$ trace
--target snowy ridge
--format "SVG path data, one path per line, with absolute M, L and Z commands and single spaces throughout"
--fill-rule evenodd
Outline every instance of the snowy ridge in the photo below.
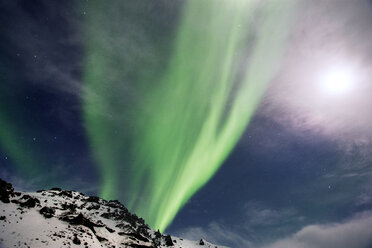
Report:
M 56 188 L 49 190 L 41 190 L 34 193 L 15 192 L 12 185 L 0 179 L 0 248 L 22 247 L 31 248 L 51 247 L 55 248 L 66 247 L 120 248 L 124 247 L 133 248 L 160 248 L 164 247 L 185 248 L 212 248 L 223 247 L 214 245 L 203 240 L 197 241 L 191 241 L 180 238 L 164 235 L 149 228 L 144 220 L 131 213 L 118 201 L 106 201 L 98 197 L 85 195 L 75 191 L 66 191 Z

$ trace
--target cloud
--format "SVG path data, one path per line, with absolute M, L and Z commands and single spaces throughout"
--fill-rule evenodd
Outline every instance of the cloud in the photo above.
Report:
M 287 223 L 294 219 L 298 221 L 302 219 L 302 217 L 298 217 L 296 209 L 292 208 L 272 209 L 265 206 L 260 202 L 254 201 L 250 201 L 244 205 L 244 212 L 248 213 L 246 216 L 247 221 L 245 226 L 247 226 L 251 229 L 258 226 L 263 227 L 272 226 L 280 224 Z
M 358 215 L 351 219 L 342 223 L 337 223 L 322 225 L 309 225 L 303 228 L 292 236 L 279 240 L 262 248 L 328 248 L 332 247 L 343 248 L 370 248 L 372 245 L 372 212 L 367 212 Z
M 241 220 L 238 225 L 233 225 L 225 223 L 221 221 L 215 221 L 210 223 L 205 227 L 191 227 L 180 230 L 172 234 L 192 240 L 197 240 L 203 238 L 212 243 L 238 248 L 238 247 L 247 248 L 253 247 L 257 248 L 257 242 L 263 243 L 262 242 L 267 239 L 273 240 L 283 232 L 288 233 L 292 224 L 304 222 L 304 217 L 298 215 L 296 208 L 286 208 L 274 209 L 267 206 L 263 203 L 258 201 L 250 201 L 243 205 L 242 210 Z M 272 232 L 278 232 L 274 237 Z
M 230 228 L 226 226 L 221 223 L 215 222 L 211 222 L 206 228 L 198 227 L 193 227 L 184 229 L 176 233 L 175 235 L 191 240 L 198 240 L 203 238 L 209 242 L 219 245 L 219 244 L 228 245 L 232 247 L 241 247 L 248 248 L 253 247 L 253 243 L 248 240 L 236 232 L 231 230 Z
M 91 178 L 87 178 L 84 176 L 66 174 L 66 171 L 71 171 L 63 164 L 54 166 L 54 170 L 49 172 L 47 176 L 41 174 L 32 178 L 25 178 L 20 175 L 15 174 L 12 170 L 5 168 L 0 167 L 0 178 L 5 181 L 11 183 L 16 191 L 30 192 L 42 189 L 48 189 L 45 187 L 60 187 L 67 190 L 77 190 L 85 194 L 90 195 L 97 195 L 97 192 L 99 192 L 99 185 L 95 183 L 95 180 L 91 180 Z M 57 180 L 58 175 L 62 177 L 63 181 Z M 47 183 L 46 178 L 52 182 L 54 182 L 53 184 Z
M 36 189 L 36 185 L 40 184 L 41 178 L 34 178 L 31 180 L 26 180 L 19 176 L 15 175 L 5 168 L 0 168 L 0 178 L 5 181 L 11 183 L 13 187 L 14 187 L 16 191 L 33 191 Z
M 314 224 L 305 226 L 300 230 L 295 233 L 288 236 L 266 244 L 260 245 L 252 241 L 253 239 L 248 238 L 245 228 L 233 229 L 231 227 L 218 222 L 212 222 L 206 227 L 193 227 L 184 229 L 174 234 L 192 240 L 198 240 L 202 237 L 213 243 L 226 245 L 237 248 L 301 248 L 368 248 L 372 247 L 372 211 L 358 213 L 351 218 L 344 221 L 324 224 Z
M 80 95 L 82 90 L 79 78 L 79 72 L 82 67 L 82 63 L 80 59 L 82 52 L 80 47 L 82 42 L 80 30 L 78 28 L 82 18 L 77 11 L 78 7 L 71 4 L 51 4 L 47 2 L 40 3 L 37 9 L 25 2 L 13 2 L 7 5 L 8 22 L 3 26 L 5 36 L 11 45 L 14 52 L 13 57 L 16 53 L 16 61 L 22 69 L 22 77 L 29 83 L 40 86 L 44 90 L 52 92 L 58 91 L 69 94 L 76 95 Z M 19 29 L 19 32 L 13 32 L 14 29 Z M 59 29 L 52 28 L 60 25 Z M 63 15 L 59 13 L 70 13 Z M 42 19 L 42 15 L 46 20 Z
M 355 204 L 358 207 L 364 207 L 369 208 L 367 207 L 372 207 L 372 183 L 370 182 L 365 185 L 364 186 L 359 195 L 356 197 Z M 369 176 L 370 178 L 370 173 Z
M 267 93 L 260 113 L 303 133 L 309 132 L 322 134 L 338 141 L 343 141 L 347 144 L 356 143 L 360 145 L 372 143 L 371 128 L 371 118 L 370 111 L 372 104 L 370 79 L 372 74 L 371 66 L 372 62 L 366 55 L 371 48 L 371 43 L 364 42 L 372 38 L 367 24 L 371 22 L 371 9 L 366 1 L 341 1 L 304 1 L 295 27 L 291 37 L 289 48 L 281 69 Z M 327 92 L 324 81 L 324 76 L 334 69 L 341 72 L 349 70 L 353 71 L 352 89 L 344 94 L 337 94 L 333 95 Z M 350 26 L 355 27 L 352 34 L 348 31 Z

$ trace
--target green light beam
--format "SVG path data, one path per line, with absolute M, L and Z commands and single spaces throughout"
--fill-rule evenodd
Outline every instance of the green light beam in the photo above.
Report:
M 163 231 L 171 222 L 187 200 L 213 176 L 236 144 L 247 126 L 261 99 L 267 86 L 277 69 L 283 50 L 290 17 L 295 1 L 269 1 L 217 0 L 211 1 L 189 0 L 185 4 L 168 64 L 161 76 L 151 77 L 145 73 L 153 64 L 147 63 L 144 70 L 139 69 L 136 82 L 140 85 L 141 98 L 131 102 L 126 99 L 127 94 L 128 74 L 133 73 L 133 68 L 140 68 L 147 56 L 132 62 L 127 61 L 134 58 L 117 47 L 107 47 L 107 42 L 91 41 L 87 44 L 87 59 L 85 75 L 87 90 L 84 107 L 85 123 L 102 175 L 102 197 L 115 198 L 121 194 L 129 208 L 144 218 L 154 228 Z M 102 15 L 91 18 L 89 25 L 100 31 L 109 32 L 111 41 L 129 36 L 125 33 L 115 32 L 105 27 L 106 17 Z M 120 14 L 110 16 L 110 22 L 122 23 Z M 110 55 L 114 55 L 116 63 L 112 63 Z M 113 130 L 122 130 L 121 134 L 113 133 Z M 107 119 L 112 113 L 116 117 Z M 114 99 L 119 93 L 123 94 Z M 128 130 L 133 132 L 128 135 Z

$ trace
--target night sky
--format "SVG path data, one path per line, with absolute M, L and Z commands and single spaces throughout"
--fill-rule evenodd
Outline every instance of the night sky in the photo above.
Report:
M 365 0 L 294 0 L 272 1 L 227 0 L 183 1 L 179 0 L 99 1 L 0 0 L 0 177 L 10 182 L 19 190 L 34 190 L 53 187 L 72 189 L 109 199 L 118 199 L 148 222 L 152 227 L 174 235 L 195 240 L 202 237 L 213 243 L 234 247 L 287 248 L 370 248 L 372 244 L 372 125 L 372 27 L 372 2 Z

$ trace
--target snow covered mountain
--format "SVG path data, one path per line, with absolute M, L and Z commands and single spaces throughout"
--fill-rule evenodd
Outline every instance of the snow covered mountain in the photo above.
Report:
M 22 247 L 31 248 L 52 247 L 50 248 L 67 247 L 120 248 L 124 247 L 133 248 L 160 248 L 164 247 L 185 248 L 214 248 L 219 247 L 203 240 L 193 241 L 162 234 L 149 228 L 142 219 L 131 213 L 118 201 L 106 201 L 98 197 L 85 195 L 75 191 L 65 191 L 58 188 L 53 188 L 49 190 L 41 190 L 33 193 L 15 192 L 11 184 L 0 179 L 0 248 Z

